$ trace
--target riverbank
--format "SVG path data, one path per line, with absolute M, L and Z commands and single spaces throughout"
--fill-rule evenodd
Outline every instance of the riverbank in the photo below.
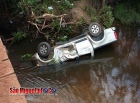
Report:
M 0 40 L 0 51 L 1 49 L 0 56 L 0 83 L 1 87 L 0 92 L 0 103 L 27 103 L 26 98 L 25 100 L 25 96 L 10 95 L 9 89 L 12 87 L 20 88 L 20 85 L 16 75 L 9 59 L 6 52 L 7 52 L 4 45 L 3 44 L 1 40 L 1 37 Z

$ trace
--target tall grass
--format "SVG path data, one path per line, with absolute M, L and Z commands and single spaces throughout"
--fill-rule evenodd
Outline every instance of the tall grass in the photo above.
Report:
M 132 23 L 136 23 L 140 24 L 140 12 L 139 14 L 140 10 L 139 11 L 136 9 L 140 8 L 140 4 L 137 5 L 137 7 L 133 7 L 131 6 L 130 8 L 130 5 L 127 5 L 124 3 L 120 4 L 118 4 L 115 8 L 114 12 L 115 18 L 119 19 L 123 24 L 127 24 L 128 25 Z

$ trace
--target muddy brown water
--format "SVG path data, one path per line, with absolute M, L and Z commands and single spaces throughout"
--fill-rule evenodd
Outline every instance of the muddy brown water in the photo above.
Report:
M 28 95 L 26 96 L 28 103 L 140 103 L 140 39 L 138 39 L 137 33 L 139 26 L 132 25 L 128 26 L 120 25 L 117 21 L 114 25 L 117 29 L 118 41 L 114 43 L 101 48 L 95 51 L 95 56 L 93 60 L 91 60 L 89 55 L 81 58 L 79 62 L 77 61 L 72 61 L 61 64 L 44 67 L 37 67 L 32 65 L 30 61 L 23 61 L 19 60 L 20 56 L 27 53 L 36 53 L 36 48 L 39 42 L 43 41 L 42 39 L 30 41 L 17 43 L 7 48 L 9 52 L 9 56 L 11 60 L 17 75 L 20 83 L 22 87 L 44 87 L 42 88 L 52 87 L 56 89 L 56 95 Z

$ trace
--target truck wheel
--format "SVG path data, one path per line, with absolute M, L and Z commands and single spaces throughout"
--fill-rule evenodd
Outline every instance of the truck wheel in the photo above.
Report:
M 51 49 L 50 45 L 46 42 L 41 42 L 38 46 L 37 50 L 39 55 L 42 57 L 47 57 L 49 54 Z
M 98 36 L 101 32 L 102 31 L 101 28 L 100 24 L 95 22 L 94 22 L 90 24 L 89 27 L 89 31 L 92 36 Z
M 89 31 L 88 27 L 85 27 L 82 31 L 81 35 L 82 33 L 82 35 L 86 35 Z

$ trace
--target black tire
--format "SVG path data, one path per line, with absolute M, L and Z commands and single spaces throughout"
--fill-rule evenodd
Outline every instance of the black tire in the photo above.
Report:
M 82 35 L 86 35 L 89 31 L 88 27 L 85 27 L 82 31 L 81 35 L 82 33 Z
M 47 57 L 49 54 L 51 50 L 51 49 L 50 45 L 46 42 L 41 42 L 38 46 L 37 50 L 39 55 L 42 57 Z
M 90 24 L 89 27 L 89 31 L 92 36 L 98 36 L 102 31 L 102 29 L 99 23 L 94 22 Z

